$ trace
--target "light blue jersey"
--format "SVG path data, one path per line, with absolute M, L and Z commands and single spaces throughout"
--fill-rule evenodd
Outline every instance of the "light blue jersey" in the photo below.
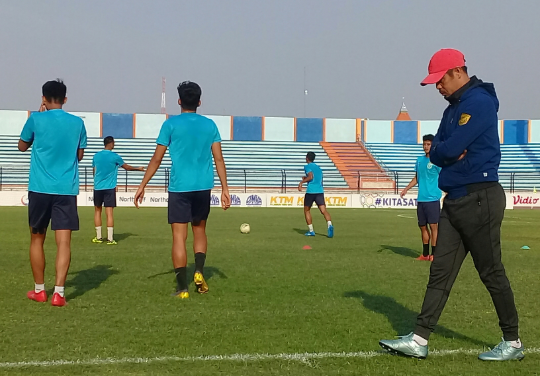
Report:
M 442 191 L 439 189 L 438 184 L 439 175 L 441 168 L 433 164 L 426 155 L 418 157 L 415 168 L 419 187 L 417 202 L 428 202 L 439 201 L 442 196 Z
M 313 179 L 307 183 L 307 188 L 306 193 L 311 194 L 317 194 L 324 193 L 323 182 L 323 174 L 321 168 L 316 164 L 312 162 L 304 166 L 304 169 L 306 176 L 311 172 L 313 173 Z
M 209 190 L 214 187 L 214 178 L 211 146 L 217 142 L 221 142 L 219 131 L 215 123 L 210 119 L 195 113 L 185 113 L 170 118 L 163 123 L 156 143 L 168 147 L 172 164 L 168 192 L 187 192 Z
M 116 188 L 117 182 L 118 168 L 125 163 L 121 157 L 116 153 L 110 150 L 105 149 L 95 154 L 92 161 L 92 165 L 95 169 L 94 184 L 94 190 L 103 190 Z
M 83 120 L 79 117 L 69 114 L 61 109 L 56 109 L 43 112 L 33 113 L 28 119 L 23 128 L 20 138 L 25 142 L 32 143 L 29 182 L 28 191 L 40 193 L 62 195 L 79 195 L 78 149 L 83 149 L 87 147 L 87 135 Z

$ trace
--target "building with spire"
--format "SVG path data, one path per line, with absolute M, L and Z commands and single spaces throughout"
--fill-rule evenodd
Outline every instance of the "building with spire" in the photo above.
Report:
M 400 111 L 396 119 L 396 121 L 408 121 L 412 120 L 409 114 L 405 104 L 404 100 L 403 98 L 402 106 Z

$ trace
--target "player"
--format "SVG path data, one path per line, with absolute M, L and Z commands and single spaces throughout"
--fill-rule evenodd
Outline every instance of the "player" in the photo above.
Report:
M 172 165 L 170 175 L 168 206 L 168 221 L 171 225 L 173 234 L 172 259 L 177 281 L 177 289 L 174 295 L 182 299 L 188 298 L 186 239 L 188 235 L 188 223 L 191 223 L 194 238 L 195 268 L 194 280 L 198 293 L 207 293 L 209 288 L 202 274 L 206 258 L 207 248 L 206 223 L 210 211 L 211 191 L 214 186 L 214 178 L 212 161 L 213 157 L 222 188 L 221 203 L 224 210 L 230 208 L 230 198 L 225 165 L 222 153 L 220 135 L 216 124 L 211 120 L 196 113 L 197 108 L 201 105 L 201 89 L 197 83 L 187 81 L 178 85 L 179 98 L 178 102 L 181 107 L 181 115 L 170 118 L 163 123 L 157 141 L 157 147 L 135 196 L 135 204 L 137 208 L 143 200 L 146 186 L 159 167 L 168 147 Z
M 308 232 L 304 235 L 309 236 L 315 236 L 315 234 L 312 222 L 312 218 L 310 210 L 314 202 L 316 203 L 321 213 L 325 218 L 327 222 L 327 234 L 330 239 L 334 236 L 334 228 L 332 224 L 331 217 L 326 209 L 323 184 L 323 173 L 320 167 L 314 163 L 316 153 L 308 152 L 306 158 L 306 165 L 303 167 L 306 175 L 298 185 L 298 190 L 302 191 L 303 184 L 307 182 L 307 187 L 304 202 L 304 211 L 306 222 L 308 226 Z
M 423 149 L 426 155 L 418 157 L 415 167 L 416 174 L 409 184 L 401 193 L 402 199 L 411 188 L 418 184 L 417 213 L 418 223 L 421 233 L 423 244 L 423 254 L 417 258 L 417 260 L 428 261 L 433 261 L 433 257 L 436 248 L 438 231 L 438 224 L 440 216 L 440 200 L 442 196 L 442 192 L 438 186 L 438 179 L 441 168 L 430 162 L 429 155 L 431 146 L 434 136 L 430 134 L 423 137 Z M 432 251 L 430 256 L 429 250 L 430 236 L 431 238 Z M 427 226 L 429 223 L 429 231 Z
M 145 171 L 144 167 L 134 167 L 126 164 L 118 154 L 112 151 L 115 145 L 114 137 L 109 136 L 104 138 L 104 150 L 95 154 L 92 161 L 92 165 L 94 172 L 94 198 L 95 214 L 94 218 L 96 233 L 96 237 L 91 241 L 94 243 L 103 243 L 102 234 L 102 208 L 104 205 L 107 219 L 107 245 L 113 245 L 117 244 L 113 237 L 114 225 L 113 211 L 116 206 L 116 192 L 118 168 L 121 167 L 127 171 Z
M 504 339 L 491 350 L 480 354 L 478 359 L 486 361 L 520 360 L 524 358 L 524 347 L 519 337 L 519 320 L 512 289 L 501 260 L 501 228 L 506 202 L 504 190 L 499 182 L 498 170 L 501 157 L 497 115 L 499 104 L 493 84 L 485 83 L 475 76 L 469 77 L 464 56 L 460 51 L 453 49 L 443 49 L 434 54 L 428 66 L 429 74 L 421 85 L 434 84 L 439 93 L 450 103 L 444 113 L 430 152 L 430 162 L 442 167 L 439 178 L 439 187 L 446 193 L 439 224 L 439 233 L 437 253 L 431 266 L 429 279 L 421 311 L 417 318 L 416 327 L 413 332 L 396 340 L 381 340 L 380 345 L 387 350 L 410 357 L 425 358 L 428 354 L 428 340 L 435 327 L 444 308 L 465 257 L 470 253 L 480 278 L 489 292 L 495 309 Z
M 66 302 L 64 289 L 71 258 L 71 233 L 80 229 L 77 207 L 77 196 L 79 192 L 79 177 L 78 166 L 87 145 L 87 135 L 83 120 L 66 112 L 62 108 L 67 101 L 66 94 L 66 85 L 60 80 L 46 82 L 42 88 L 42 104 L 39 112 L 32 114 L 24 125 L 18 145 L 19 150 L 25 152 L 32 146 L 28 191 L 28 205 L 29 223 L 31 234 L 30 259 L 35 285 L 34 290 L 28 292 L 27 298 L 39 302 L 46 302 L 48 299 L 44 283 L 45 258 L 44 251 L 44 244 L 49 221 L 54 232 L 57 247 L 56 264 L 56 278 L 52 302 L 52 306 L 64 306 Z

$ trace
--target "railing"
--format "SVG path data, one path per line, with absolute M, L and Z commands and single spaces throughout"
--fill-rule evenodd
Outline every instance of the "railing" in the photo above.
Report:
M 406 187 L 415 175 L 414 171 L 392 171 L 385 173 L 378 173 L 359 171 L 344 175 L 337 171 L 324 171 L 324 185 L 326 190 L 357 192 L 372 191 L 393 193 L 397 194 Z M 246 192 L 253 190 L 278 190 L 282 193 L 293 192 L 304 175 L 304 170 L 282 169 L 234 169 L 227 169 L 229 187 L 234 190 Z M 501 172 L 499 176 L 504 189 L 512 193 L 516 191 L 532 191 L 540 187 L 540 173 Z M 29 168 L 16 166 L 0 166 L 0 190 L 22 190 L 27 188 Z M 135 189 L 143 178 L 142 172 L 128 172 L 124 170 L 119 170 L 117 190 L 127 191 Z M 170 181 L 170 168 L 160 168 L 149 184 L 150 189 L 167 191 Z M 93 169 L 89 167 L 81 167 L 79 171 L 81 187 L 83 191 L 93 191 Z M 219 186 L 219 180 L 215 174 L 215 184 Z

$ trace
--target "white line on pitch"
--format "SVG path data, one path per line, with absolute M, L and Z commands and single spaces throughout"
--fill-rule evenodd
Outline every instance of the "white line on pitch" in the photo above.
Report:
M 415 217 L 414 217 L 403 215 L 399 214 L 401 215 L 397 215 L 398 217 L 410 219 L 415 219 Z
M 269 360 L 287 360 L 305 362 L 316 359 L 339 358 L 359 358 L 368 359 L 387 354 L 386 352 L 380 351 L 370 351 L 366 352 L 330 352 L 314 353 L 248 354 L 216 355 L 202 356 L 190 356 L 186 357 L 170 356 L 147 358 L 96 358 L 92 359 L 36 361 L 28 361 L 0 363 L 0 369 L 5 368 L 44 367 L 59 366 L 82 365 L 86 366 L 93 365 L 126 364 L 135 364 L 161 362 L 172 362 L 229 361 L 255 362 Z M 468 355 L 475 355 L 480 353 L 484 350 L 472 349 L 457 349 L 455 350 L 434 350 L 429 352 L 429 356 Z M 525 350 L 525 354 L 540 354 L 540 348 L 530 348 Z

